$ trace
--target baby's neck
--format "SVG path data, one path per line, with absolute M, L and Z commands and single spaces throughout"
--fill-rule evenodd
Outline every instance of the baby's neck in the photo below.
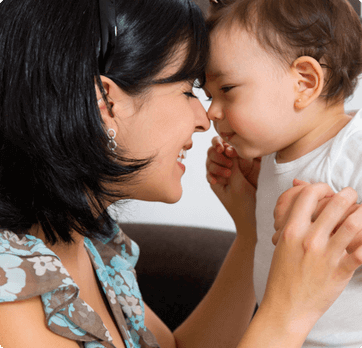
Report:
M 302 137 L 292 144 L 285 148 L 277 152 L 276 159 L 277 163 L 286 163 L 297 159 L 305 155 L 319 147 L 338 134 L 340 130 L 344 128 L 351 119 L 351 115 L 346 115 L 344 109 L 344 104 L 342 103 L 328 108 L 311 108 L 300 113 L 300 117 L 304 117 L 308 120 L 313 120 L 314 124 L 312 128 Z

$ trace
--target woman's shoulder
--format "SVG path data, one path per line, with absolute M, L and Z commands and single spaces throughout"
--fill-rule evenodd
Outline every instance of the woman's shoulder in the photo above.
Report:
M 23 234 L 19 235 L 7 230 L 0 230 L 0 280 L 0 303 L 18 301 L 24 300 L 45 294 L 58 288 L 64 286 L 76 291 L 77 287 L 64 267 L 56 254 L 46 247 L 43 241 L 33 236 Z
M 56 334 L 49 330 L 46 324 L 46 319 L 40 295 L 26 300 L 12 302 L 0 303 L 0 331 L 1 343 L 4 347 L 13 348 L 21 347 L 36 348 L 47 348 L 50 346 L 56 348 L 79 348 L 78 343 L 74 341 Z
M 23 346 L 38 348 L 48 347 L 50 343 L 52 347 L 80 347 L 76 342 L 60 336 L 50 331 L 47 325 L 46 313 L 42 296 L 58 288 L 63 284 L 72 289 L 71 279 L 58 258 L 41 240 L 29 235 L 18 235 L 8 230 L 0 230 L 0 330 L 1 344 L 8 348 Z M 32 337 L 30 343 L 28 337 Z

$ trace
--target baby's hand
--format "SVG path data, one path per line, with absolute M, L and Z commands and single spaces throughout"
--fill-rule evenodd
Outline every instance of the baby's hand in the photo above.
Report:
M 207 179 L 210 185 L 220 184 L 221 185 L 227 185 L 229 181 L 231 174 L 231 168 L 233 167 L 233 163 L 232 158 L 236 158 L 238 156 L 236 152 L 231 145 L 223 141 L 222 137 L 214 137 L 212 140 L 212 145 L 208 151 L 208 156 L 206 164 L 207 170 Z
M 208 151 L 208 156 L 206 164 L 207 170 L 207 179 L 210 184 L 212 189 L 230 214 L 234 221 L 238 230 L 248 224 L 255 225 L 255 197 L 257 182 L 260 166 L 260 159 L 250 160 L 245 160 L 239 157 L 233 147 L 225 142 L 219 136 L 212 139 L 212 145 Z

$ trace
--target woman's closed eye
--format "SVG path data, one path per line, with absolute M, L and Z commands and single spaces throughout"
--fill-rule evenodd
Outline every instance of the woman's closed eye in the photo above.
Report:
M 197 95 L 196 97 L 192 92 L 184 92 L 184 95 L 188 96 L 186 97 L 194 98 L 198 99 Z

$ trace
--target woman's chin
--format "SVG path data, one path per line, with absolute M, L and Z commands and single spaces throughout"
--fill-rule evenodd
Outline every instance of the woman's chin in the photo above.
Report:
M 147 194 L 135 195 L 131 198 L 144 201 L 155 202 L 159 202 L 168 204 L 172 204 L 176 203 L 181 199 L 182 195 L 182 188 L 180 185 L 180 188 L 172 190 L 165 190 L 165 189 L 160 192 L 154 192 Z
M 177 203 L 181 199 L 182 195 L 182 189 L 181 192 L 177 193 L 170 194 L 169 196 L 162 200 L 158 200 L 164 203 L 171 204 Z

